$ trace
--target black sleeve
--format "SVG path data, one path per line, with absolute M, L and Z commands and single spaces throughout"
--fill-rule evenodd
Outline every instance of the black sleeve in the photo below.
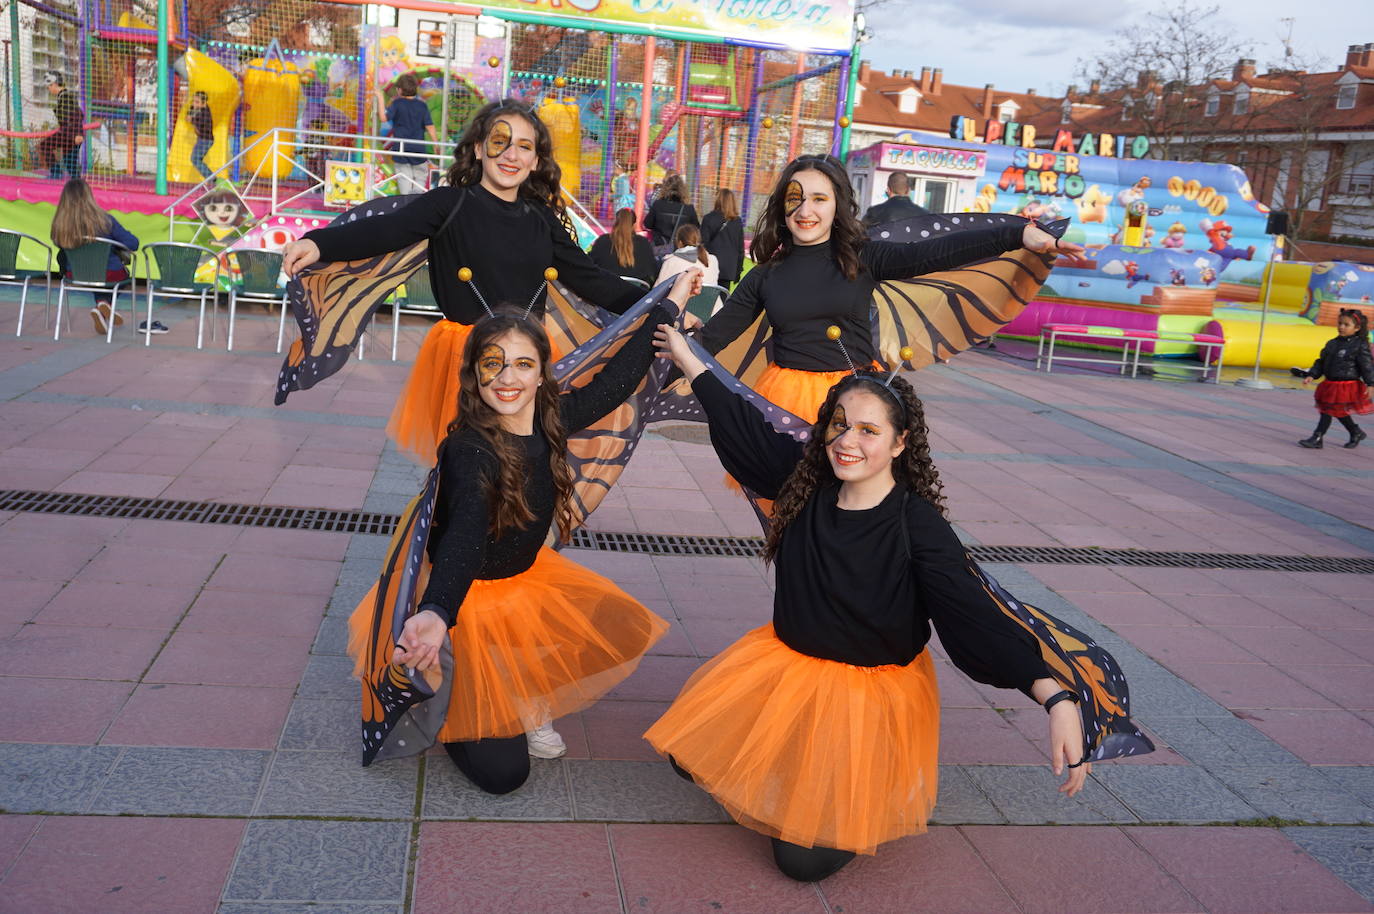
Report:
M 445 505 L 445 525 L 436 546 L 431 549 L 432 571 L 420 605 L 433 604 L 451 627 L 472 582 L 481 569 L 486 555 L 490 511 L 485 482 L 496 470 L 493 457 L 475 444 L 451 440 L 443 449 L 439 494 Z
M 1328 342 L 1323 348 L 1307 373 L 1309 378 L 1314 380 L 1321 379 L 1325 373 L 1325 362 L 1327 353 L 1332 343 Z
M 694 380 L 692 388 L 707 415 L 712 444 L 727 472 L 743 485 L 765 498 L 773 499 L 802 458 L 804 445 L 792 436 L 774 429 L 760 411 L 738 394 L 732 391 L 710 371 L 705 371 Z
M 1366 342 L 1356 350 L 1355 358 L 1357 373 L 1366 385 L 1374 385 L 1374 356 L 1371 352 L 1370 345 Z
M 658 209 L 660 201 L 654 200 L 644 212 L 641 228 L 646 231 L 653 231 L 654 222 Z
M 702 327 L 702 342 L 708 352 L 714 355 L 729 345 L 752 325 L 764 308 L 761 289 L 766 271 L 764 268 L 755 268 L 740 281 L 721 309 Z
M 652 285 L 657 274 L 658 267 L 651 242 L 641 235 L 636 234 L 634 239 L 635 261 L 634 275 Z
M 860 259 L 875 279 L 882 280 L 902 279 L 956 267 L 972 262 L 986 259 L 1021 248 L 1025 222 L 1018 220 L 1011 224 L 994 228 L 947 233 L 914 243 L 898 242 L 868 241 L 860 249 Z
M 697 213 L 692 205 L 686 205 L 683 216 L 679 225 L 684 225 L 688 224 L 700 226 L 700 220 Z
M 323 261 L 345 261 L 362 259 L 407 248 L 413 244 L 431 239 L 443 225 L 462 192 L 460 188 L 444 186 L 428 191 L 400 209 L 339 225 L 313 230 L 302 236 L 316 243 Z
M 930 502 L 913 494 L 907 501 L 907 520 L 913 568 L 921 598 L 948 656 L 959 669 L 977 681 L 1000 688 L 1017 688 L 1027 692 L 1034 681 L 1049 676 L 1034 636 L 1004 614 L 970 570 L 966 551 L 948 522 Z
M 625 402 L 639 385 L 654 359 L 653 335 L 658 325 L 672 321 L 668 309 L 661 305 L 654 308 L 635 332 L 587 384 L 562 394 L 560 400 L 560 413 L 566 432 L 570 434 L 584 429 L 593 424 Z
M 744 228 L 742 220 L 735 220 L 737 256 L 738 257 L 735 266 L 734 278 L 738 279 L 744 268 L 745 259 L 744 240 Z
M 710 248 L 716 236 L 724 225 L 719 218 L 717 213 L 713 211 L 706 216 L 701 224 L 701 236 L 702 244 Z
M 553 246 L 553 265 L 558 271 L 559 279 L 574 292 L 591 303 L 617 314 L 621 314 L 641 298 L 644 292 L 633 284 L 626 282 L 617 274 L 598 266 L 575 242 L 553 212 L 547 206 L 538 208 L 549 224 Z

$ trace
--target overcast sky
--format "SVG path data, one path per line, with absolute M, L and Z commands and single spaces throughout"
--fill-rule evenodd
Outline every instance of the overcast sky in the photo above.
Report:
M 978 86 L 988 83 L 1016 92 L 1034 88 L 1044 94 L 1061 93 L 1068 84 L 1080 82 L 1075 75 L 1077 60 L 1096 57 L 1114 34 L 1165 6 L 1168 0 L 1074 0 L 887 0 L 868 14 L 869 28 L 876 36 L 860 50 L 863 58 L 882 70 L 942 67 L 946 82 Z M 1283 38 L 1289 30 L 1282 18 L 1292 16 L 1292 43 L 1297 56 L 1318 61 L 1328 70 L 1342 62 L 1348 44 L 1374 42 L 1374 18 L 1367 0 L 1244 0 L 1220 0 L 1221 17 L 1228 29 L 1249 46 L 1260 67 L 1283 60 Z

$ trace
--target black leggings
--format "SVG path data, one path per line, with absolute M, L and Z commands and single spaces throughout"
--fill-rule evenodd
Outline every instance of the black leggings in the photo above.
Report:
M 527 739 L 524 734 L 508 738 L 491 738 L 465 742 L 451 742 L 442 744 L 450 758 L 469 780 L 485 792 L 495 794 L 507 794 L 522 786 L 528 778 L 530 770 Z
M 1333 417 L 1324 413 L 1320 415 L 1318 424 L 1312 437 L 1320 437 L 1324 435 L 1330 427 Z M 1353 418 L 1347 415 L 1343 417 L 1339 417 L 1339 421 L 1353 437 L 1358 430 L 1358 426 L 1353 419 Z
M 770 837 L 775 864 L 783 874 L 799 882 L 817 882 L 835 873 L 857 856 L 852 852 L 818 846 L 809 848 Z M 685 780 L 694 781 L 690 774 L 670 755 L 668 759 L 675 772 Z

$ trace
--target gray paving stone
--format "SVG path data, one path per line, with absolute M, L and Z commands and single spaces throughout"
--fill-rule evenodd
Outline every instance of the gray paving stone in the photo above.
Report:
M 1374 810 L 1364 804 L 1354 795 L 1316 769 L 1299 766 L 1213 766 L 1209 771 L 1264 815 L 1320 823 L 1347 824 L 1374 823 Z
M 399 514 L 404 511 L 410 500 L 419 489 L 417 488 L 408 495 L 404 495 L 385 493 L 370 493 L 365 497 L 362 510 L 372 512 L 391 514 Z
M 1204 770 L 1192 766 L 1170 765 L 1117 765 L 1107 762 L 1095 766 L 1092 777 L 1101 783 L 1143 821 L 1153 823 L 1196 823 L 1229 822 L 1257 818 L 1258 812 Z
M 1016 825 L 1134 823 L 1139 820 L 1100 784 L 1090 778 L 1077 796 L 1070 798 L 1057 792 L 1062 779 L 1056 778 L 1047 766 L 962 766 L 964 770 L 1009 822 Z
M 353 661 L 346 656 L 326 655 L 312 655 L 303 674 L 297 693 L 300 698 L 321 699 L 350 699 L 356 702 L 360 700 L 360 685 L 352 676 Z
M 326 699 L 298 698 L 293 701 L 277 747 L 284 750 L 324 750 L 361 752 L 359 698 L 355 695 L 349 699 Z
M 471 783 L 443 753 L 426 755 L 424 800 L 421 814 L 427 819 L 533 820 L 567 821 L 573 819 L 572 804 L 564 761 L 531 759 L 530 776 L 526 783 L 512 793 L 498 796 L 486 793 Z
M 311 654 L 322 655 L 346 655 L 348 635 L 348 626 L 347 617 L 342 615 L 326 616 L 321 625 L 311 649 Z
M 371 588 L 376 582 L 376 572 L 370 581 L 344 582 L 337 585 L 331 596 L 326 608 L 326 618 L 340 618 L 347 619 Z
M 386 553 L 391 538 L 385 536 L 366 534 L 353 534 L 350 539 L 345 555 L 346 559 L 358 559 L 365 558 L 379 561 Z
M 418 767 L 416 758 L 399 759 L 361 767 L 360 752 L 286 751 L 277 751 L 256 811 L 257 815 L 361 816 L 393 819 L 410 818 L 414 815 Z
M 573 793 L 574 815 L 580 821 L 613 821 L 715 823 L 731 821 L 728 815 L 710 796 L 695 785 L 679 777 L 666 762 L 652 761 L 565 760 Z
M 1139 716 L 1140 721 L 1161 737 L 1167 744 L 1189 760 L 1210 770 L 1219 765 L 1305 765 L 1300 759 L 1247 722 L 1239 719 L 1228 713 L 1220 717 L 1172 716 Z M 1132 697 L 1134 702 L 1135 691 L 1133 686 Z
M 1214 717 L 1236 719 L 1229 711 L 1192 685 L 1151 661 L 1132 659 L 1133 648 L 1123 649 L 1124 642 L 1108 639 L 1104 645 L 1115 657 L 1119 652 L 1127 659 L 1117 658 L 1129 682 L 1132 716 L 1144 722 L 1159 716 L 1186 717 Z
M 404 914 L 404 905 L 376 904 L 317 904 L 313 903 L 297 904 L 286 904 L 274 902 L 260 903 L 233 902 L 220 905 L 216 910 L 216 914 Z
M 129 747 L 124 753 L 89 807 L 89 812 L 167 815 L 246 815 L 251 812 L 272 755 L 270 751 L 136 747 Z
M 226 903 L 247 901 L 385 902 L 400 905 L 404 900 L 406 867 L 410 849 L 411 824 L 399 822 L 356 822 L 279 820 L 250 821 L 222 898 Z
M 1374 765 L 1368 766 L 1319 766 L 1315 769 L 1356 797 L 1367 806 L 1374 808 Z
M 936 805 L 930 820 L 931 824 L 948 825 L 983 824 L 1006 824 L 1006 820 L 960 766 L 942 765 L 939 769 L 939 789 Z
M 1374 904 L 1374 827 L 1288 827 L 1282 829 L 1283 833 L 1338 876 L 1370 902 Z
M 117 747 L 97 747 L 16 743 L 0 743 L 0 809 L 10 813 L 47 812 L 77 813 L 85 811 L 90 801 L 109 774 L 122 750 Z

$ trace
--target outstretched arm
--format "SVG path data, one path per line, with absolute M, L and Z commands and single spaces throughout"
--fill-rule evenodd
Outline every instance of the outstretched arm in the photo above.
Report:
M 755 268 L 741 280 L 720 311 L 713 315 L 702 330 L 701 342 L 708 352 L 714 355 L 727 347 L 753 324 L 765 307 L 762 295 L 762 288 L 765 272 L 765 268 Z
M 1034 223 L 1017 219 L 1004 226 L 942 234 L 915 243 L 876 241 L 869 241 L 860 250 L 860 257 L 876 280 L 902 279 L 954 268 L 1023 248 L 1038 253 L 1056 251 L 1072 257 L 1081 254 L 1083 249 L 1080 245 L 1060 241 Z
M 627 282 L 618 275 L 599 266 L 576 243 L 551 210 L 544 206 L 542 215 L 551 223 L 554 267 L 558 270 L 559 279 L 582 298 L 615 314 L 622 314 L 642 298 L 644 291 L 634 284 Z
M 429 239 L 441 228 L 463 191 L 459 188 L 441 186 L 421 195 L 408 204 L 393 211 L 339 225 L 313 230 L 284 249 L 283 269 L 289 277 L 317 261 L 345 261 L 362 259 L 399 250 Z

